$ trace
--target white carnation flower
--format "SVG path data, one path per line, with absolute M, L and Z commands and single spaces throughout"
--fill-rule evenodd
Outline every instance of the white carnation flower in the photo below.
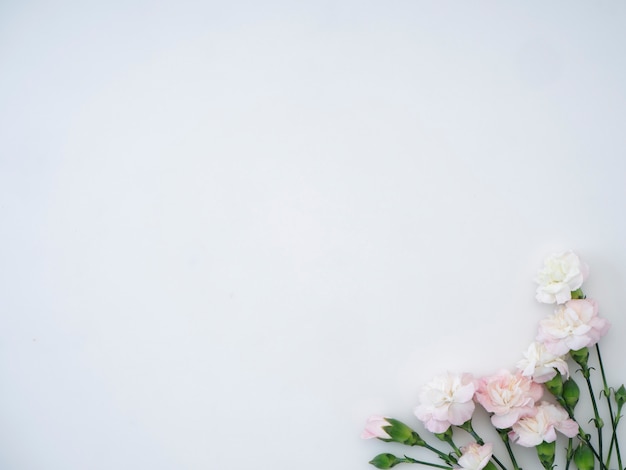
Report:
M 415 409 L 415 413 L 418 419 L 422 421 L 430 432 L 437 433 L 445 432 L 452 425 L 461 425 L 471 418 L 475 408 L 473 400 L 476 387 L 473 377 L 469 374 L 456 374 L 448 373 L 448 374 L 435 377 L 432 381 L 423 387 L 419 396 L 420 403 Z
M 588 273 L 588 267 L 580 261 L 579 257 L 574 253 L 568 250 L 568 252 L 552 255 L 545 260 L 544 268 L 538 274 L 536 281 L 539 285 L 536 292 L 536 297 L 539 302 L 546 303 L 554 303 L 561 304 L 571 299 L 571 292 L 580 288 Z
M 523 376 L 532 378 L 534 382 L 540 383 L 544 383 L 555 377 L 557 371 L 563 376 L 567 378 L 569 374 L 567 362 L 562 357 L 549 352 L 544 344 L 539 342 L 534 342 L 529 345 L 527 350 L 524 354 L 524 358 L 517 363 L 517 368 L 521 371 Z

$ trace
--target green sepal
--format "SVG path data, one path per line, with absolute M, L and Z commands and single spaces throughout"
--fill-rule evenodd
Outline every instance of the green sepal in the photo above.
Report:
M 579 470 L 594 470 L 595 464 L 595 458 L 593 452 L 586 443 L 581 442 L 574 452 L 574 461 L 578 469 Z
M 578 299 L 585 299 L 585 296 L 582 290 L 580 288 L 573 291 L 571 291 L 571 299 L 577 300 Z
M 557 374 L 550 380 L 544 383 L 546 387 L 551 394 L 556 397 L 561 397 L 563 392 L 563 384 L 562 377 L 558 371 Z
M 545 441 L 536 446 L 537 455 L 541 463 L 546 470 L 552 470 L 554 464 L 555 456 L 556 445 L 556 441 L 551 442 L 549 443 Z
M 447 430 L 441 433 L 435 433 L 435 436 L 440 440 L 444 442 L 449 442 L 452 440 L 453 432 L 451 427 L 450 426 Z
M 569 353 L 571 358 L 577 363 L 585 370 L 587 369 L 587 363 L 589 355 L 589 351 L 587 347 L 585 347 L 578 350 L 571 350 Z
M 618 390 L 614 392 L 615 398 L 617 404 L 621 409 L 626 402 L 626 388 L 622 384 L 618 389 Z
M 384 426 L 383 428 L 391 438 L 383 440 L 396 442 L 411 446 L 424 446 L 425 442 L 415 431 L 401 421 L 391 418 L 387 418 L 388 426 Z
M 563 389 L 562 396 L 565 403 L 568 408 L 573 411 L 579 400 L 580 396 L 580 390 L 576 382 L 571 378 L 570 378 L 563 383 Z
M 395 455 L 388 453 L 383 453 L 374 457 L 369 463 L 377 468 L 382 469 L 387 469 L 391 468 L 401 462 Z

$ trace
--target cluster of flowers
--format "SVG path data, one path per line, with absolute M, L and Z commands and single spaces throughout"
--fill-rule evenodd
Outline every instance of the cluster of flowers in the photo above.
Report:
M 380 416 L 371 416 L 361 437 L 372 438 L 427 448 L 443 461 L 435 463 L 387 453 L 376 456 L 370 463 L 379 468 L 390 468 L 400 463 L 416 463 L 439 468 L 473 470 L 507 468 L 493 453 L 493 443 L 486 443 L 471 426 L 477 403 L 489 413 L 491 422 L 505 446 L 514 469 L 520 470 L 511 443 L 525 447 L 535 447 L 541 464 L 548 470 L 554 469 L 557 432 L 569 438 L 565 457 L 567 469 L 573 461 L 579 470 L 592 470 L 598 462 L 600 470 L 608 470 L 613 451 L 617 456 L 619 469 L 623 470 L 616 431 L 622 407 L 626 401 L 626 390 L 623 385 L 617 391 L 607 386 L 598 343 L 610 326 L 607 320 L 598 316 L 597 302 L 585 298 L 581 288 L 588 274 L 588 267 L 572 251 L 550 256 L 536 279 L 538 285 L 536 298 L 539 302 L 556 305 L 555 313 L 540 321 L 536 339 L 528 348 L 514 373 L 504 369 L 491 376 L 476 379 L 470 374 L 446 374 L 435 378 L 421 389 L 415 414 L 427 430 L 451 446 L 452 452 L 446 453 L 428 444 L 411 428 L 397 420 Z M 580 388 L 570 375 L 568 364 L 570 358 L 578 365 L 589 389 L 595 415 L 592 419 L 598 434 L 593 443 L 590 435 L 582 430 L 573 413 L 580 396 Z M 612 435 L 608 452 L 604 452 L 602 441 L 604 423 L 599 414 L 590 376 L 592 368 L 588 364 L 589 348 L 595 346 L 611 420 Z M 453 427 L 470 434 L 474 441 L 460 448 L 454 441 Z

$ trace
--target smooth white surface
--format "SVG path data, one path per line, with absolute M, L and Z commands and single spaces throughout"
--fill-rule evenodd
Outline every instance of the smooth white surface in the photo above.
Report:
M 621 2 L 455 2 L 411 1 L 219 2 L 3 2 L 0 6 L 0 441 L 0 468 L 17 470 L 194 469 L 368 469 L 367 460 L 388 447 L 357 438 L 369 413 L 392 415 L 419 427 L 412 415 L 419 386 L 446 369 L 484 374 L 514 365 L 534 335 L 537 321 L 550 310 L 535 303 L 532 280 L 545 255 L 564 248 L 576 249 L 592 267 L 587 289 L 614 325 L 604 344 L 606 361 L 617 382 L 625 379 L 621 298 L 626 282 L 625 214 L 626 6 Z

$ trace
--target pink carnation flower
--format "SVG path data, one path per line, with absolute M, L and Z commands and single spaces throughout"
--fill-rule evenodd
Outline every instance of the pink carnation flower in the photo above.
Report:
M 471 443 L 461 449 L 463 455 L 457 460 L 461 470 L 480 470 L 484 468 L 492 457 L 492 444 L 487 443 L 482 446 L 476 443 Z
M 415 409 L 415 414 L 425 425 L 430 432 L 437 433 L 445 432 L 452 425 L 461 425 L 471 418 L 475 408 L 473 400 L 475 389 L 475 383 L 473 377 L 469 374 L 448 374 L 435 377 L 432 381 L 423 387 L 419 395 L 419 404 Z
M 488 412 L 493 413 L 491 420 L 493 425 L 499 429 L 505 429 L 510 427 L 521 418 L 533 414 L 535 402 L 539 400 L 543 394 L 542 386 L 525 377 L 519 372 L 515 375 L 507 370 L 503 370 L 496 374 L 479 380 L 476 395 L 476 399 Z
M 385 439 L 389 439 L 390 437 L 383 427 L 390 426 L 390 423 L 386 421 L 386 418 L 376 415 L 374 415 L 368 418 L 365 428 L 360 437 L 364 439 L 380 438 Z
M 575 350 L 594 345 L 605 335 L 610 326 L 608 321 L 598 316 L 598 307 L 596 301 L 583 299 L 569 301 L 557 308 L 553 314 L 540 322 L 537 340 L 543 343 L 548 351 L 556 355 L 565 355 L 571 350 Z
M 543 401 L 535 410 L 533 415 L 521 418 L 517 423 L 513 424 L 512 430 L 509 434 L 511 440 L 524 447 L 534 447 L 543 442 L 554 442 L 557 438 L 556 431 L 560 432 L 566 436 L 571 438 L 577 435 L 579 430 L 578 424 L 569 417 L 567 412 L 561 407 Z

